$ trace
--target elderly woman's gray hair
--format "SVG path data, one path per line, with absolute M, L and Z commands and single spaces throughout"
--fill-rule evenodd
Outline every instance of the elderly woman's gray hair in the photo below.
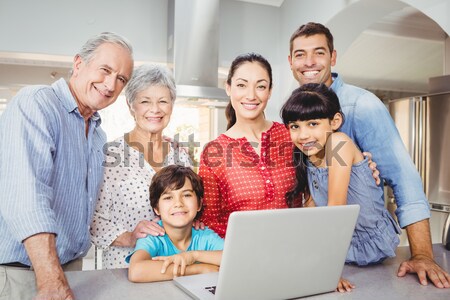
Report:
M 133 53 L 133 50 L 131 45 L 127 39 L 117 34 L 110 32 L 103 32 L 91 38 L 85 43 L 77 54 L 83 60 L 87 63 L 90 61 L 93 56 L 96 49 L 101 45 L 105 43 L 111 43 L 116 44 L 122 47 L 127 50 L 132 57 Z
M 159 65 L 150 65 L 141 65 L 135 69 L 131 78 L 126 87 L 125 94 L 127 100 L 130 105 L 136 98 L 137 94 L 152 86 L 156 86 L 165 87 L 169 89 L 171 97 L 172 102 L 176 99 L 176 88 L 175 81 L 170 70 L 166 67 Z

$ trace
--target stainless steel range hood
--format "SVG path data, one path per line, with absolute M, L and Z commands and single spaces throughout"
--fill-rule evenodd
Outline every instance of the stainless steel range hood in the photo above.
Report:
M 218 88 L 218 61 L 219 39 L 219 0 L 169 0 L 168 13 L 168 62 L 173 64 L 175 81 L 177 85 L 177 96 L 181 97 L 199 99 L 197 98 L 224 100 L 229 100 L 224 89 Z

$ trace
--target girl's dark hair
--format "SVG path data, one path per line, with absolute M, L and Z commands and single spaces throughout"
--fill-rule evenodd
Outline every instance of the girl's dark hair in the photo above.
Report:
M 235 71 L 243 64 L 249 62 L 258 62 L 267 72 L 269 76 L 269 89 L 273 88 L 272 87 L 272 71 L 271 66 L 265 58 L 259 54 L 251 52 L 252 53 L 248 53 L 242 54 L 236 57 L 232 63 L 228 75 L 227 80 L 227 84 L 231 86 L 231 80 L 234 75 Z M 236 122 L 236 114 L 234 109 L 232 106 L 230 101 L 227 106 L 225 112 L 228 123 L 227 126 L 227 130 L 233 126 Z
M 188 167 L 181 166 L 177 165 L 171 165 L 166 167 L 165 167 L 156 173 L 153 178 L 150 187 L 150 202 L 153 209 L 158 208 L 159 200 L 162 194 L 167 191 L 180 189 L 184 186 L 186 179 L 190 180 L 193 190 L 197 197 L 198 205 L 201 205 L 204 194 L 203 182 L 200 176 L 196 174 L 193 170 Z M 203 210 L 203 205 L 201 209 L 196 215 L 195 219 L 199 219 L 201 217 Z
M 302 86 L 293 91 L 291 95 L 282 107 L 280 115 L 287 129 L 290 122 L 301 121 L 305 121 L 315 119 L 333 119 L 336 113 L 341 113 L 343 121 L 344 118 L 337 95 L 329 88 L 324 84 L 309 83 Z M 295 169 L 296 183 L 294 187 L 291 191 L 287 192 L 285 196 L 287 205 L 290 207 L 294 206 L 295 200 L 303 193 L 306 200 L 311 195 L 308 186 L 306 162 L 308 158 L 296 147 L 294 147 L 293 156 L 293 161 Z

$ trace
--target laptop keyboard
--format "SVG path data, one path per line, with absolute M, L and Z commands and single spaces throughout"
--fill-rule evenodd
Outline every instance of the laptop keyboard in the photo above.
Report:
M 216 287 L 217 286 L 213 286 L 209 287 L 205 287 L 206 290 L 215 295 Z

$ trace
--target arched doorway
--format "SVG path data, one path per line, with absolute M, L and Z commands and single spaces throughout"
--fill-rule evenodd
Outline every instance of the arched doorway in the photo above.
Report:
M 338 53 L 338 58 L 335 70 L 343 76 L 346 82 L 371 90 L 384 100 L 414 95 L 426 94 L 428 90 L 428 78 L 443 75 L 445 71 L 445 46 L 447 34 L 435 20 L 430 17 L 430 12 L 412 5 L 416 1 L 370 0 L 361 0 L 347 6 L 329 20 L 326 24 L 330 29 L 335 37 L 335 47 Z M 437 3 L 446 1 L 433 1 Z

